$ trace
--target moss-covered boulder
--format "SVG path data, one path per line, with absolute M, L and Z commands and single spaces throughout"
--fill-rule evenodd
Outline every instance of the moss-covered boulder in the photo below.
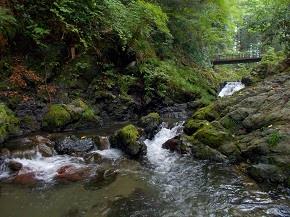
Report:
M 230 139 L 230 137 L 228 133 L 220 126 L 216 123 L 206 123 L 193 135 L 195 139 L 196 139 L 202 143 L 209 146 L 213 148 L 217 148 L 223 144 L 227 139 Z
M 69 104 L 54 104 L 49 107 L 48 112 L 44 115 L 42 123 L 42 127 L 47 130 L 54 131 L 62 130 L 66 128 L 73 129 L 77 129 L 90 128 L 99 125 L 99 118 L 96 114 L 95 110 L 83 101 L 79 99 L 73 101 Z
M 143 128 L 145 133 L 148 138 L 153 138 L 161 123 L 161 119 L 159 114 L 154 112 L 152 113 L 147 114 L 149 115 L 143 116 L 140 120 L 139 126 Z
M 19 121 L 18 119 L 14 114 L 5 104 L 1 103 L 0 104 L 0 143 L 4 142 L 9 136 L 14 134 L 18 132 L 19 128 Z
M 209 122 L 205 120 L 190 119 L 186 121 L 184 125 L 184 129 L 183 129 L 185 134 L 190 136 L 192 135 L 199 129 L 203 126 L 207 124 L 209 124 Z
M 207 106 L 198 110 L 198 111 L 193 114 L 193 118 L 196 119 L 202 120 L 213 121 L 219 118 L 219 113 L 216 111 L 215 104 L 211 104 Z
M 68 111 L 66 109 L 65 105 L 58 104 L 54 104 L 49 107 L 48 111 L 45 115 L 43 119 L 42 126 L 46 129 L 53 131 L 57 129 L 61 129 L 63 128 L 72 121 L 72 117 Z
M 114 135 L 110 137 L 110 142 L 112 147 L 114 148 L 118 148 L 120 149 L 130 156 L 135 158 L 143 155 L 146 154 L 146 146 L 144 142 L 140 141 L 141 134 L 139 130 L 134 125 L 130 124 L 117 131 Z

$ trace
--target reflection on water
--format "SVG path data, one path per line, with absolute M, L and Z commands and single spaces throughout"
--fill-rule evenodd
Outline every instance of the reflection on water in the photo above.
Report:
M 161 148 L 162 143 L 178 134 L 182 126 L 179 125 L 172 129 L 163 128 L 152 141 L 146 140 L 148 148 L 147 162 L 141 163 L 129 160 L 120 160 L 116 166 L 120 171 L 116 179 L 100 188 L 87 188 L 85 183 L 73 183 L 64 185 L 46 186 L 39 188 L 31 188 L 5 184 L 0 184 L 0 204 L 1 216 L 6 217 L 179 217 L 214 216 L 290 216 L 290 192 L 269 191 L 260 188 L 251 180 L 239 173 L 230 166 L 221 164 L 214 164 L 204 161 L 197 161 L 186 156 L 182 157 Z

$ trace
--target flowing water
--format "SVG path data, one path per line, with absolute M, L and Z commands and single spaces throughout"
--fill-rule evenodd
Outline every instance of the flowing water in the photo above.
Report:
M 161 217 L 230 216 L 290 216 L 290 192 L 284 189 L 272 191 L 260 188 L 251 180 L 240 173 L 231 166 L 223 164 L 215 164 L 204 161 L 195 160 L 188 156 L 181 156 L 161 148 L 162 144 L 169 139 L 174 137 L 180 133 L 182 129 L 181 123 L 170 129 L 164 125 L 152 140 L 145 140 L 148 149 L 147 158 L 141 162 L 126 159 L 120 151 L 112 149 L 97 152 L 113 161 L 112 165 L 120 171 L 116 179 L 98 188 L 92 187 L 85 182 L 67 183 L 54 183 L 53 176 L 60 167 L 68 163 L 81 167 L 85 165 L 83 159 L 69 156 L 56 156 L 45 158 L 38 154 L 31 159 L 16 159 L 26 167 L 37 172 L 38 179 L 42 180 L 41 184 L 33 187 L 13 185 L 2 182 L 0 186 L 0 216 L 7 217 Z M 8 177 L 7 168 L 1 168 L 0 177 Z
M 218 96 L 221 97 L 229 96 L 238 91 L 243 89 L 244 87 L 245 89 L 245 85 L 241 82 L 227 82 L 223 89 L 220 92 Z

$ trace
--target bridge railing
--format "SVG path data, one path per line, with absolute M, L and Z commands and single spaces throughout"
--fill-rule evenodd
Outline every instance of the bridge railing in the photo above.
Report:
M 247 59 L 251 59 L 260 58 L 263 56 L 259 53 L 243 53 L 239 54 L 234 54 L 222 55 L 218 55 L 214 57 L 215 62 L 216 61 L 223 60 L 232 60 Z

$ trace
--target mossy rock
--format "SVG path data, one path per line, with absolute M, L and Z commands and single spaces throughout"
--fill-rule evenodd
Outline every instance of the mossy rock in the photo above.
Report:
M 19 129 L 19 121 L 17 117 L 15 115 L 5 104 L 1 103 L 0 104 L 0 143 L 4 142 L 10 135 L 17 133 L 17 132 Z
M 55 104 L 50 106 L 48 111 L 44 116 L 42 123 L 42 126 L 46 129 L 53 131 L 54 131 L 56 127 L 58 129 L 61 128 L 61 129 L 63 128 L 72 121 L 72 118 L 70 113 L 66 110 L 66 106 L 64 105 L 59 104 Z
M 110 142 L 112 146 L 113 147 L 118 148 L 125 152 L 127 154 L 132 157 L 138 157 L 146 153 L 146 146 L 143 142 L 139 141 L 141 135 L 137 128 L 134 125 L 130 124 L 117 131 L 114 135 L 110 137 Z
M 159 114 L 154 112 L 152 112 L 145 116 L 143 116 L 140 120 L 140 124 L 139 122 L 140 127 L 144 128 L 144 130 L 148 138 L 152 138 L 158 129 L 161 123 L 161 119 Z
M 209 124 L 209 122 L 204 120 L 190 119 L 186 121 L 184 125 L 184 132 L 185 134 L 190 136 L 192 135 L 199 129 L 203 126 L 207 124 Z
M 230 139 L 230 137 L 228 133 L 226 131 L 219 127 L 212 125 L 214 124 L 208 123 L 204 125 L 194 134 L 194 138 L 201 142 L 202 143 L 209 146 L 213 148 L 217 148 L 223 144 L 227 139 Z
M 193 118 L 194 119 L 205 120 L 210 121 L 210 122 L 219 118 L 219 114 L 215 109 L 215 108 L 214 104 L 211 104 L 206 107 L 199 109 L 198 111 L 194 113 Z
M 81 120 L 89 121 L 93 121 L 97 120 L 97 117 L 93 108 L 92 108 L 82 100 L 81 99 L 77 99 L 73 101 L 71 101 L 73 102 L 65 106 L 66 110 L 69 112 L 73 119 L 78 120 L 83 119 Z
M 227 160 L 227 158 L 226 156 L 222 154 L 218 151 L 206 145 L 202 144 L 197 144 L 199 145 L 193 145 L 191 149 L 192 155 L 197 158 L 203 160 L 208 160 L 218 162 L 223 162 Z

